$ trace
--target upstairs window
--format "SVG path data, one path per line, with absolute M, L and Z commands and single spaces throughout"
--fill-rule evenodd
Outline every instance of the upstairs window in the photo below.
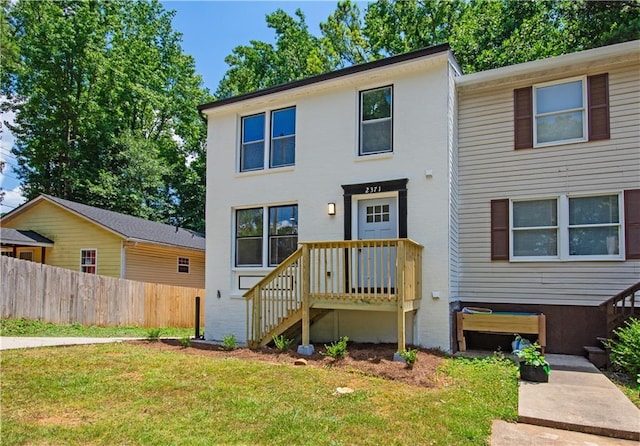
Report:
M 271 123 L 272 131 L 270 153 L 270 167 L 290 166 L 295 164 L 295 133 L 296 111 L 295 107 L 274 111 L 271 113 Z
M 295 165 L 295 148 L 296 110 L 295 106 L 284 109 L 275 110 L 268 113 L 261 113 L 241 118 L 241 143 L 239 172 L 262 170 L 267 166 L 273 168 Z
M 92 274 L 97 274 L 97 249 L 81 249 L 81 272 Z
M 608 73 L 598 75 L 569 79 L 541 84 L 514 90 L 514 149 L 522 149 L 555 145 L 585 141 L 605 140 L 610 138 Z
M 375 89 L 360 92 L 360 140 L 359 155 L 367 155 L 379 153 L 392 152 L 392 126 L 392 112 L 393 108 L 392 99 L 392 86 Z
M 240 157 L 240 172 L 263 169 L 264 165 L 264 137 L 265 113 L 259 114 L 242 118 L 242 143 Z

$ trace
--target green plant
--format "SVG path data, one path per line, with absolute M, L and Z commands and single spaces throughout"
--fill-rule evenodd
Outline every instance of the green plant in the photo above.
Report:
M 273 336 L 273 341 L 276 347 L 279 351 L 284 352 L 288 350 L 294 341 L 293 339 L 287 338 L 283 335 L 279 335 L 281 336 Z
M 183 348 L 187 348 L 191 346 L 191 342 L 189 337 L 188 336 L 186 337 L 182 337 L 180 340 L 180 344 Z
M 541 351 L 541 347 L 539 343 L 535 342 L 534 344 L 526 346 L 516 351 L 516 355 L 521 359 L 525 365 L 536 366 L 541 366 L 544 370 L 547 375 L 551 374 L 550 373 L 550 368 L 549 364 L 544 356 Z
M 407 349 L 401 352 L 400 351 L 400 355 L 404 360 L 409 368 L 413 367 L 414 363 L 415 364 L 417 360 L 418 349 Z
M 335 342 L 328 346 L 325 344 L 326 351 L 324 354 L 334 359 L 338 359 L 346 357 L 347 352 L 347 343 L 349 339 L 347 336 L 342 336 L 339 341 Z
M 152 328 L 147 331 L 147 339 L 152 342 L 155 342 L 159 340 L 162 330 L 159 328 Z
M 237 348 L 237 340 L 235 336 L 236 335 L 230 334 L 232 335 L 227 335 L 223 337 L 222 342 L 222 348 L 229 351 Z
M 610 349 L 610 357 L 613 364 L 626 372 L 632 377 L 640 374 L 640 319 L 631 318 L 626 322 L 624 326 L 619 328 L 614 331 L 617 339 L 610 339 L 606 342 L 606 346 Z

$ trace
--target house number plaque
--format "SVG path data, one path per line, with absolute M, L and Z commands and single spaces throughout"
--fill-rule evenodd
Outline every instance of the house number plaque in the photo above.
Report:
M 366 186 L 365 189 L 364 193 L 367 194 L 382 192 L 382 186 L 378 185 L 374 185 L 376 186 Z

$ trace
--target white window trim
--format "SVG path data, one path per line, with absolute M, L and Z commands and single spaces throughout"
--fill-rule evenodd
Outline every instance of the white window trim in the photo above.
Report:
M 178 256 L 177 259 L 177 273 L 182 274 L 190 274 L 190 258 L 188 257 L 182 256 Z M 180 271 L 180 266 L 185 266 L 187 267 L 187 271 Z M 187 262 L 186 264 L 182 264 L 181 265 L 180 260 L 185 260 L 185 258 Z
M 282 107 L 273 108 L 257 111 L 254 113 L 243 114 L 238 116 L 239 120 L 238 138 L 237 139 L 238 143 L 236 161 L 236 176 L 242 176 L 256 174 L 271 173 L 292 170 L 295 168 L 296 163 L 279 166 L 271 167 L 271 157 L 272 139 L 279 139 L 277 138 L 272 138 L 273 113 L 279 111 L 290 109 L 296 109 L 295 128 L 294 133 L 286 137 L 297 137 L 298 131 L 298 112 L 296 103 Z M 242 170 L 242 157 L 244 129 L 244 119 L 264 114 L 264 120 L 263 139 L 255 142 L 263 141 L 263 165 L 261 168 Z M 297 140 L 293 150 L 297 152 Z
M 588 107 L 587 84 L 587 76 L 585 75 L 537 84 L 533 85 L 532 97 L 533 103 L 533 108 L 532 112 L 533 118 L 533 148 L 554 146 L 584 142 L 588 141 Z M 583 137 L 563 140 L 553 141 L 542 143 L 538 143 L 537 128 L 537 118 L 558 113 L 559 112 L 537 114 L 537 97 L 536 90 L 540 88 L 563 84 L 578 81 L 579 79 L 582 83 L 582 108 L 566 109 L 561 112 L 567 112 L 582 111 L 583 115 Z
M 357 134 L 356 151 L 357 159 L 364 160 L 364 159 L 385 158 L 393 156 L 395 143 L 394 145 L 394 107 L 395 99 L 394 84 L 387 84 L 389 85 L 377 86 L 358 90 L 357 99 L 358 103 L 357 126 L 358 130 Z M 391 96 L 390 117 L 386 118 L 380 118 L 366 122 L 379 122 L 387 120 L 391 120 L 391 146 L 390 150 L 363 153 L 362 149 L 363 139 L 363 94 L 369 92 L 385 89 L 390 87 L 391 91 Z
M 568 194 L 563 194 L 552 196 L 545 196 L 521 199 L 515 198 L 509 200 L 509 254 L 510 262 L 522 262 L 587 261 L 625 261 L 625 237 L 623 192 L 617 191 L 613 192 Z M 569 250 L 569 198 L 580 198 L 604 196 L 610 196 L 613 195 L 618 195 L 618 222 L 617 224 L 619 237 L 618 242 L 619 253 L 614 255 L 583 256 L 577 255 L 570 255 Z M 514 256 L 513 247 L 513 235 L 514 231 L 513 222 L 513 202 L 544 200 L 549 200 L 552 199 L 557 199 L 557 214 L 558 218 L 557 231 L 557 256 L 522 256 L 518 257 Z M 595 227 L 599 226 L 606 227 L 616 226 L 616 224 L 602 224 L 598 225 L 586 225 L 584 226 Z
M 248 206 L 233 208 L 232 235 L 232 249 L 231 270 L 235 272 L 249 271 L 255 273 L 262 271 L 265 275 L 279 266 L 269 266 L 269 209 L 273 207 L 292 206 L 298 206 L 297 214 L 299 219 L 299 202 L 282 202 L 282 203 Z M 237 247 L 237 211 L 248 209 L 257 209 L 262 207 L 263 213 L 262 255 L 262 265 L 236 265 Z M 299 231 L 297 235 L 299 236 Z
M 97 275 L 98 273 L 98 249 L 96 248 L 81 248 L 80 251 L 80 266 L 79 271 L 85 273 L 83 270 L 83 266 L 84 266 L 82 262 L 83 256 L 82 257 L 83 251 L 95 251 L 95 264 L 93 265 L 87 265 L 90 266 L 95 266 L 95 273 L 86 273 L 87 274 L 93 274 Z

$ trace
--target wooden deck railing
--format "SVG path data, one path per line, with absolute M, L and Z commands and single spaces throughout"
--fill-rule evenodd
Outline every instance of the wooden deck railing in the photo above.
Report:
M 270 341 L 273 335 L 279 334 L 301 320 L 308 320 L 310 308 L 388 311 L 398 311 L 399 323 L 404 320 L 404 312 L 418 308 L 421 297 L 422 246 L 408 239 L 373 240 L 302 242 L 300 248 L 247 292 L 244 296 L 247 301 L 247 338 L 249 345 L 264 345 Z M 305 332 L 309 327 L 303 327 L 303 339 Z
M 637 315 L 639 309 L 637 305 L 639 304 L 636 295 L 640 290 L 640 282 L 638 282 L 609 299 L 600 306 L 606 307 L 607 321 L 607 336 L 611 336 L 616 328 L 620 327 L 627 319 L 634 315 Z

